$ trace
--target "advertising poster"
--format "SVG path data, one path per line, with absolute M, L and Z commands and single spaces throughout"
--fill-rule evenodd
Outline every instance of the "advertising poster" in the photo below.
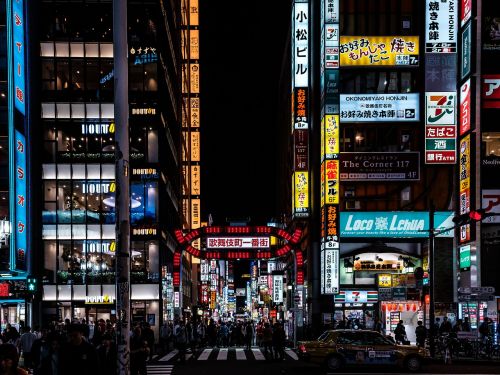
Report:
M 340 94 L 340 119 L 343 123 L 360 122 L 396 122 L 419 121 L 420 117 L 419 108 L 419 94 Z
M 419 62 L 419 36 L 340 36 L 340 66 L 418 66 Z

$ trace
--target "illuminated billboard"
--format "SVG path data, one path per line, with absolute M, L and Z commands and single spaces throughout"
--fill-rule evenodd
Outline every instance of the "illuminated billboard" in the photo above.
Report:
M 471 127 L 471 82 L 470 78 L 461 86 L 460 95 L 460 125 L 459 134 L 462 135 L 469 131 Z
M 27 193 L 26 149 L 26 145 L 25 138 L 19 131 L 15 130 L 15 204 L 15 224 L 13 229 L 15 232 L 15 246 L 14 250 L 15 254 L 15 268 L 19 270 L 27 270 L 27 264 L 26 260 L 27 250 L 27 234 L 28 230 L 27 213 L 28 198 Z
M 458 2 L 457 0 L 426 0 L 426 45 L 425 49 L 427 53 L 457 53 L 457 34 Z
M 340 187 L 339 176 L 339 160 L 327 160 L 324 162 L 325 174 L 325 198 L 325 204 L 339 204 L 339 191 Z
M 339 115 L 325 115 L 324 120 L 322 123 L 322 143 L 321 147 L 322 151 L 322 160 L 327 159 L 333 159 L 338 157 L 339 151 L 339 135 L 340 131 L 339 126 Z
M 343 123 L 356 122 L 396 122 L 419 121 L 420 117 L 419 104 L 419 93 L 412 93 L 408 94 L 340 94 L 340 119 Z
M 12 0 L 12 21 L 11 19 L 13 40 L 12 46 L 13 62 L 14 83 L 13 87 L 14 91 L 13 95 L 14 99 L 15 107 L 21 114 L 25 115 L 25 94 L 26 96 L 25 87 L 25 32 L 24 28 L 25 24 L 24 19 L 24 0 Z
M 419 62 L 419 36 L 340 36 L 340 66 L 418 66 Z
M 207 248 L 214 249 L 251 249 L 270 248 L 270 237 L 207 237 Z
M 431 164 L 454 164 L 456 161 L 456 131 L 457 115 L 456 102 L 457 96 L 456 92 L 425 92 L 426 108 L 426 132 L 425 147 L 426 163 Z
M 294 53 L 294 67 L 295 87 L 308 87 L 309 82 L 308 78 L 309 74 L 308 70 L 309 58 L 309 27 L 308 18 L 309 20 L 308 8 L 309 4 L 306 2 L 296 2 L 294 8 L 294 39 L 295 45 L 293 53 Z
M 293 212 L 296 217 L 309 217 L 309 176 L 307 171 L 295 171 L 293 174 L 293 195 L 294 199 L 293 204 Z
M 469 134 L 460 140 L 459 174 L 459 211 L 460 215 L 469 213 L 471 209 L 471 140 L 471 136 Z M 470 224 L 460 226 L 460 243 L 462 243 L 470 241 Z

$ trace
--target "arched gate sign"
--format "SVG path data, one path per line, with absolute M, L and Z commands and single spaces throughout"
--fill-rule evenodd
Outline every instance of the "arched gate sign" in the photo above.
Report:
M 218 259 L 222 260 L 241 259 L 259 259 L 263 260 L 285 256 L 293 250 L 295 265 L 295 286 L 302 286 L 304 281 L 303 262 L 303 254 L 298 245 L 302 237 L 303 231 L 299 227 L 290 233 L 283 229 L 270 226 L 212 226 L 199 228 L 184 235 L 181 229 L 174 231 L 177 245 L 173 260 L 173 280 L 174 292 L 179 292 L 181 282 L 182 252 L 185 251 L 195 257 L 202 259 Z M 206 249 L 200 250 L 192 245 L 193 241 L 203 237 L 206 238 Z M 274 249 L 270 246 L 270 237 L 276 237 L 285 244 Z

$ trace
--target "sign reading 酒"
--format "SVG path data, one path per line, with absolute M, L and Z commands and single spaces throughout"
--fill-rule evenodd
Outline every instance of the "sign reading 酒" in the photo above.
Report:
M 392 66 L 418 66 L 419 60 L 419 36 L 340 36 L 340 62 L 341 66 L 375 66 L 379 65 Z
M 420 176 L 420 170 L 419 166 L 420 152 L 415 152 L 385 153 L 381 152 L 365 153 L 358 152 L 354 153 L 340 153 L 340 177 L 342 181 L 384 181 L 407 180 L 419 180 Z
M 340 119 L 342 123 L 355 122 L 395 122 L 420 121 L 419 110 L 419 93 L 414 93 L 410 94 L 340 94 Z
M 226 248 L 238 248 L 242 249 L 247 248 L 270 248 L 270 241 L 269 237 L 211 237 L 207 239 L 207 248 L 223 249 Z

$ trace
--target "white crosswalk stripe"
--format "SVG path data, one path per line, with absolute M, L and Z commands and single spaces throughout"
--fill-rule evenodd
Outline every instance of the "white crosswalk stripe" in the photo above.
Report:
M 264 360 L 266 359 L 264 355 L 263 354 L 260 349 L 256 348 L 252 348 L 252 352 L 256 360 Z
M 198 358 L 198 360 L 208 360 L 208 358 L 213 349 L 211 349 L 207 348 L 206 350 L 205 348 Z
M 239 360 L 245 360 L 247 359 L 245 354 L 244 350 L 240 348 L 236 348 L 236 359 Z
M 294 360 L 298 360 L 299 359 L 297 354 L 291 349 L 287 349 L 286 348 L 285 353 L 288 355 Z
M 227 360 L 228 354 L 228 349 L 226 348 L 221 348 L 219 351 L 217 358 L 217 360 Z
M 147 365 L 147 374 L 150 375 L 168 375 L 172 374 L 173 369 L 174 365 L 160 364 L 155 364 L 151 365 Z
M 166 355 L 160 359 L 158 360 L 164 362 L 165 360 L 165 362 L 170 360 L 171 359 L 176 355 L 177 355 L 178 351 L 177 349 L 174 349 Z

